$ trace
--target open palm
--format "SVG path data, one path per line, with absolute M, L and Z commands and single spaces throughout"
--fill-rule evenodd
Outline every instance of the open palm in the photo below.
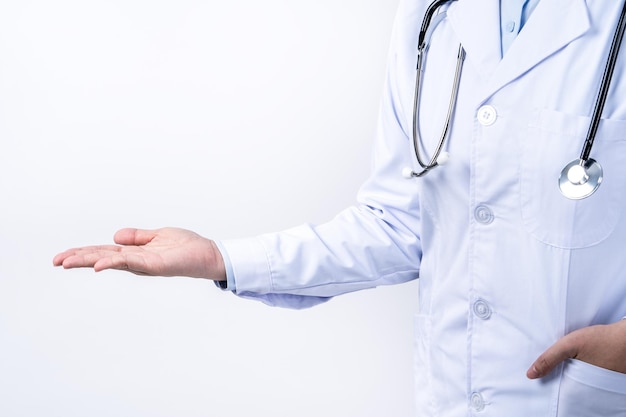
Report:
M 92 267 L 96 271 L 111 269 L 125 270 L 142 275 L 165 276 L 185 276 L 221 280 L 225 279 L 224 265 L 223 260 L 215 242 L 188 230 L 173 228 L 166 228 L 155 230 L 147 230 L 128 228 L 117 232 L 114 237 L 115 245 L 106 245 L 88 246 L 70 249 L 56 255 L 53 260 L 54 266 L 62 266 L 67 269 L 72 268 Z

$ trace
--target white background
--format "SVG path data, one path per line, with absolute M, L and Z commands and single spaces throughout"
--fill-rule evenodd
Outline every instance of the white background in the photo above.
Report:
M 210 238 L 233 238 L 282 229 L 304 222 L 324 222 L 353 201 L 359 185 L 367 176 L 391 26 L 398 1 L 380 0 L 257 1 L 145 0 L 0 0 L 0 417 L 85 417 L 114 416 L 145 417 L 268 416 L 407 417 L 412 415 L 412 315 L 417 296 L 415 283 L 346 295 L 307 311 L 275 309 L 219 291 L 209 281 L 180 278 L 145 278 L 114 271 L 64 270 L 51 267 L 52 256 L 67 247 L 109 242 L 119 227 L 184 226 Z

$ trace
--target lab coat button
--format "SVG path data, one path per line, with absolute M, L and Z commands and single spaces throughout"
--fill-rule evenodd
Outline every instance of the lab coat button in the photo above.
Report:
M 511 32 L 513 32 L 516 26 L 515 21 L 510 21 L 506 23 L 506 31 Z
M 492 223 L 494 219 L 494 215 L 492 211 L 488 206 L 480 205 L 476 207 L 474 212 L 474 216 L 477 222 L 486 225 Z
M 488 304 L 483 300 L 478 300 L 474 303 L 473 307 L 473 311 L 475 315 L 479 318 L 483 320 L 486 320 L 490 318 L 492 311 Z
M 471 395 L 470 402 L 470 404 L 471 408 L 478 412 L 482 411 L 485 407 L 485 403 L 483 398 L 481 394 L 476 392 Z
M 477 113 L 478 122 L 484 126 L 490 126 L 494 124 L 497 118 L 497 114 L 496 110 L 493 106 L 489 105 L 485 105 L 480 107 Z

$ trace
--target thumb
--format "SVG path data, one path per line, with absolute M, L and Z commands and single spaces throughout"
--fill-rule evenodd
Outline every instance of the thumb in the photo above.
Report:
M 156 231 L 150 230 L 139 229 L 131 228 L 125 228 L 120 230 L 115 233 L 114 238 L 115 243 L 122 245 L 126 245 L 141 246 L 146 244 L 152 241 L 156 235 Z
M 566 359 L 576 357 L 577 353 L 576 345 L 572 342 L 574 338 L 570 334 L 560 339 L 539 356 L 527 371 L 527 378 L 534 379 L 544 377 L 554 370 L 554 368 Z

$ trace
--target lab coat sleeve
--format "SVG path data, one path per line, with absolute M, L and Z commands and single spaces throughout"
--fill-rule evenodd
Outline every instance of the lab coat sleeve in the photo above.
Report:
M 419 209 L 415 181 L 402 178 L 402 167 L 411 166 L 413 157 L 411 143 L 401 120 L 405 120 L 405 110 L 399 107 L 398 90 L 394 84 L 395 60 L 394 46 L 397 42 L 392 41 L 386 84 L 379 114 L 379 121 L 373 155 L 373 172 L 359 192 L 356 205 L 345 210 L 329 222 L 319 225 L 306 224 L 284 231 L 244 239 L 224 240 L 219 244 L 229 260 L 234 278 L 234 292 L 239 296 L 257 299 L 271 305 L 295 308 L 304 308 L 323 302 L 336 295 L 377 286 L 406 282 L 418 277 L 421 255 Z

